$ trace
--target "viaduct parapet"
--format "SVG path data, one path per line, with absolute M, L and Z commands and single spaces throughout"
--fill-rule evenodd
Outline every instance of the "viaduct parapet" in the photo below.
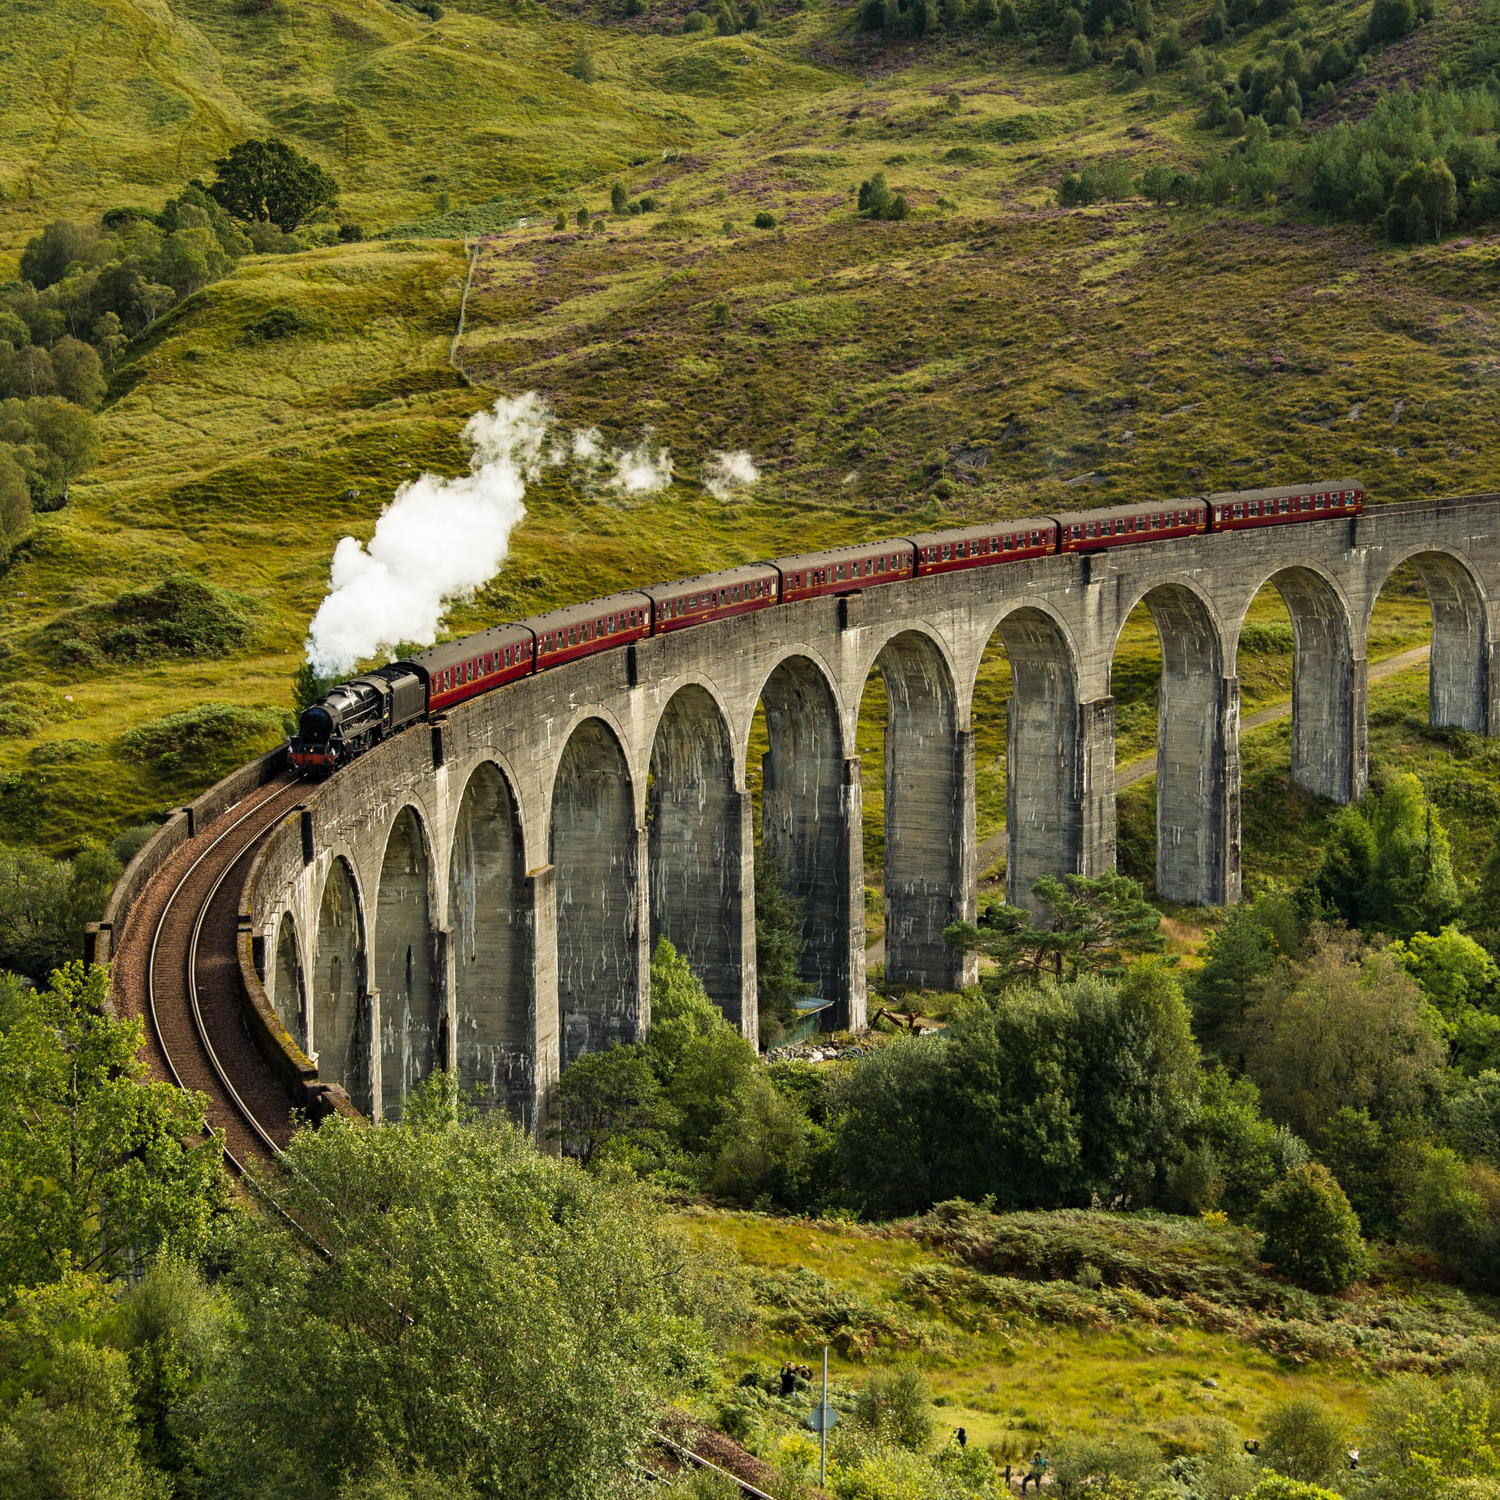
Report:
M 763 837 L 804 905 L 807 977 L 847 1026 L 865 1017 L 862 813 L 866 797 L 885 798 L 886 975 L 910 986 L 954 988 L 973 978 L 941 933 L 976 910 L 974 686 L 984 649 L 998 633 L 1011 660 L 1007 774 L 1008 887 L 1020 903 L 1041 874 L 1104 873 L 1115 864 L 1113 653 L 1126 616 L 1143 601 L 1155 620 L 1162 646 L 1158 760 L 1158 891 L 1173 900 L 1221 906 L 1240 895 L 1237 641 L 1252 598 L 1269 581 L 1285 600 L 1295 631 L 1291 774 L 1308 791 L 1348 803 L 1366 786 L 1366 641 L 1374 599 L 1395 568 L 1413 562 L 1432 600 L 1431 721 L 1496 733 L 1495 600 L 1500 587 L 1500 496 L 1371 508 L 1362 517 L 1196 537 L 951 573 L 758 612 L 595 656 L 500 689 L 386 742 L 319 785 L 261 847 L 241 901 L 259 980 L 291 1037 L 363 1111 L 394 1116 L 411 1085 L 439 1065 L 534 1129 L 560 1071 L 581 1054 L 640 1037 L 649 1024 L 648 953 L 660 933 L 684 953 L 727 1018 L 756 1038 L 752 812 L 745 766 L 756 705 L 764 706 Z M 854 748 L 859 702 L 872 667 L 883 673 L 890 707 L 884 767 L 862 766 Z

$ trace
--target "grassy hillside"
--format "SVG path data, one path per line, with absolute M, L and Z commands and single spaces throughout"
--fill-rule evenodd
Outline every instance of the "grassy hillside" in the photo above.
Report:
M 462 471 L 461 424 L 496 394 L 538 389 L 568 424 L 598 426 L 610 443 L 634 443 L 648 426 L 675 454 L 677 482 L 637 502 L 555 472 L 539 485 L 503 573 L 449 619 L 454 631 L 608 588 L 778 551 L 990 515 L 1354 471 L 1380 500 L 1497 487 L 1497 456 L 1487 438 L 1496 336 L 1493 239 L 1393 250 L 1352 229 L 1292 221 L 1282 209 L 1164 209 L 1139 200 L 1065 211 L 1053 206 L 1059 175 L 1089 159 L 1190 163 L 1224 145 L 1198 125 L 1199 99 L 1180 67 L 1147 83 L 1101 67 L 1070 74 L 1050 36 L 886 43 L 854 31 L 852 10 L 818 3 L 775 11 L 755 33 L 682 32 L 680 11 L 661 4 L 628 21 L 592 8 L 465 0 L 434 21 L 404 4 L 327 0 L 257 6 L 99 0 L 76 8 L 23 4 L 0 60 L 0 254 L 12 256 L 51 217 L 159 201 L 246 133 L 280 131 L 340 178 L 343 217 L 396 237 L 244 260 L 231 275 L 186 299 L 122 360 L 103 414 L 104 460 L 8 569 L 1 597 L 0 836 L 62 851 L 177 803 L 217 770 L 210 756 L 158 763 L 123 741 L 130 729 L 209 700 L 243 707 L 235 754 L 271 741 L 338 536 L 367 536 L 394 487 L 422 470 Z M 56 650 L 89 611 L 184 568 L 249 600 L 245 639 L 229 653 L 76 666 Z M 1117 662 L 1122 762 L 1146 751 L 1154 734 L 1154 637 L 1144 617 L 1126 633 Z M 981 683 L 981 836 L 994 832 L 1003 804 L 1003 653 Z M 750 451 L 764 476 L 749 494 L 717 501 L 698 482 L 711 450 Z M 1477 22 L 1458 6 L 1375 64 L 1421 71 L 1418 44 L 1466 45 Z M 904 223 L 859 218 L 853 189 L 877 169 L 913 204 Z M 1287 657 L 1241 662 L 1247 705 L 1286 693 Z M 614 179 L 659 207 L 577 230 L 577 208 L 603 215 Z M 1308 45 L 1359 25 L 1364 9 L 1336 3 L 1299 22 Z M 468 268 L 465 235 L 480 236 L 456 370 L 448 360 Z M 1253 26 L 1220 50 L 1232 71 L 1275 37 Z M 1389 649 L 1423 634 L 1421 603 L 1403 603 Z M 267 342 L 250 328 L 271 310 L 290 311 L 292 335 Z M 1191 43 L 1202 16 L 1176 3 L 1161 9 Z M 879 863 L 879 809 L 872 806 L 869 857 Z

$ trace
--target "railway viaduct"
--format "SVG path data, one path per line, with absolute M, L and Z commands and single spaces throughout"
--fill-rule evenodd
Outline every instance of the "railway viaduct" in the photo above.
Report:
M 391 1117 L 418 1078 L 442 1065 L 534 1129 L 560 1070 L 583 1053 L 639 1037 L 649 1024 L 649 947 L 663 933 L 686 955 L 727 1017 L 753 1040 L 756 1031 L 752 812 L 745 771 L 753 714 L 763 704 L 770 746 L 763 760 L 763 835 L 804 905 L 807 976 L 849 1026 L 865 1017 L 862 809 L 867 796 L 886 799 L 887 974 L 893 981 L 952 989 L 972 977 L 940 934 L 976 909 L 973 689 L 984 649 L 998 632 L 1013 668 L 1007 755 L 1008 884 L 1018 902 L 1042 873 L 1100 873 L 1114 866 L 1114 736 L 1109 666 L 1126 616 L 1144 601 L 1162 641 L 1158 761 L 1158 889 L 1173 900 L 1224 905 L 1240 895 L 1237 639 L 1252 598 L 1269 581 L 1285 599 L 1295 630 L 1291 773 L 1305 789 L 1345 803 L 1366 785 L 1366 637 L 1375 596 L 1398 565 L 1413 563 L 1433 605 L 1430 718 L 1485 734 L 1500 732 L 1495 655 L 1500 591 L 1500 496 L 1376 507 L 1360 517 L 1146 544 L 958 572 L 777 608 L 614 650 L 506 687 L 393 738 L 306 794 L 260 845 L 241 892 L 242 968 L 274 1036 L 304 1076 L 341 1086 L 360 1110 Z M 884 675 L 890 707 L 884 768 L 862 766 L 853 746 L 860 699 L 872 667 Z

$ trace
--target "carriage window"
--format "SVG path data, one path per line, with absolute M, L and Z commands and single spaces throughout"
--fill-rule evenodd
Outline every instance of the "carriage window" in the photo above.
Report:
M 951 545 L 947 544 L 942 544 L 940 551 L 940 556 L 941 560 L 950 560 L 952 551 Z

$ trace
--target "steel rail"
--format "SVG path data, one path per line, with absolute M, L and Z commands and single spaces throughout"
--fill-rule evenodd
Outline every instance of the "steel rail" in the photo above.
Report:
M 195 1029 L 213 1068 L 226 1092 L 245 1122 L 268 1149 L 274 1161 L 281 1153 L 281 1148 L 265 1129 L 232 1083 L 216 1052 L 202 1016 L 197 983 L 197 955 L 203 925 L 210 907 L 232 871 L 253 849 L 260 835 L 256 836 L 227 862 L 199 907 L 187 948 L 187 975 L 188 993 Z M 244 1175 L 243 1165 L 237 1163 L 237 1169 Z M 265 806 L 262 802 L 251 813 Z
M 164 905 L 153 932 L 146 967 L 147 1006 L 152 1029 L 174 1083 L 180 1089 L 188 1091 L 169 1047 L 157 1008 L 156 967 L 158 952 L 168 918 L 183 889 L 203 863 L 238 829 L 287 788 L 277 786 L 268 797 L 261 798 L 225 828 L 199 853 L 175 884 Z M 187 988 L 195 1032 L 229 1101 L 252 1132 L 268 1147 L 274 1159 L 281 1151 L 231 1083 L 208 1036 L 199 1001 L 196 977 L 196 956 L 202 925 L 208 908 L 230 871 L 253 845 L 253 841 L 227 864 L 198 910 L 187 949 Z M 226 1137 L 221 1150 L 237 1176 L 246 1177 L 246 1166 L 232 1153 Z

